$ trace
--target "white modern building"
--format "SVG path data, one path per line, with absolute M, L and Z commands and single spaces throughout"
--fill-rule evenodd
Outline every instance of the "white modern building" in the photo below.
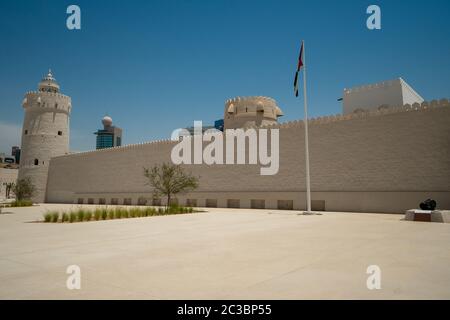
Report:
M 375 110 L 391 107 L 402 106 L 407 104 L 411 105 L 415 103 L 421 104 L 424 100 L 416 91 L 401 78 L 363 86 L 356 87 L 349 89 L 344 89 L 343 100 L 343 114 L 349 114 L 356 112 Z

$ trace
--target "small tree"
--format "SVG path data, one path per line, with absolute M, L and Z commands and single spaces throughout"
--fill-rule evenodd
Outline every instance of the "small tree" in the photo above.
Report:
M 171 198 L 177 194 L 190 191 L 199 187 L 198 178 L 186 173 L 181 166 L 163 163 L 161 166 L 156 165 L 149 169 L 144 167 L 144 174 L 149 180 L 148 184 L 153 187 L 153 197 L 167 196 L 167 203 L 166 207 L 170 205 Z
M 16 201 L 29 200 L 32 198 L 36 191 L 36 189 L 34 185 L 29 177 L 26 178 L 20 179 L 19 179 L 15 185 L 13 187 L 13 191 L 16 196 Z
M 8 182 L 10 183 L 6 183 L 5 188 L 6 186 L 6 195 L 5 193 L 6 199 L 9 199 L 11 191 L 12 190 L 13 190 L 15 184 L 12 182 Z

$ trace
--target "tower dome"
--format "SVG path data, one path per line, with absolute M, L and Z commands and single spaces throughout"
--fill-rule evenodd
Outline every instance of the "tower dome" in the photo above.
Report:
M 106 117 L 105 115 L 102 119 L 102 123 L 105 127 L 109 127 L 112 126 L 113 120 L 112 122 L 112 118 L 106 115 Z
M 42 79 L 39 84 L 39 91 L 44 92 L 55 92 L 55 93 L 59 92 L 60 87 L 56 80 L 53 76 L 53 75 L 50 69 L 49 68 L 48 74 L 42 78 Z

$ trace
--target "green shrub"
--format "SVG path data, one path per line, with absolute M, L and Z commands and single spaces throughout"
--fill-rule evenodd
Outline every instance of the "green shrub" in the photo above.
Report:
M 69 215 L 67 213 L 63 213 L 61 218 L 61 222 L 65 222 L 69 220 Z
M 94 212 L 94 219 L 97 221 L 101 219 L 101 217 L 102 211 L 100 209 L 96 209 Z
M 17 200 L 13 202 L 8 206 L 13 207 L 24 207 L 33 206 L 33 202 L 30 200 Z
M 92 213 L 91 211 L 87 211 L 85 214 L 85 218 L 84 216 L 85 221 L 90 221 L 92 218 Z
M 101 216 L 102 220 L 106 220 L 108 215 L 108 211 L 106 209 L 102 209 L 101 214 Z
M 59 214 L 58 212 L 54 212 L 53 211 L 52 216 L 51 222 L 55 223 L 58 222 L 59 218 Z
M 13 184 L 12 190 L 16 197 L 16 200 L 20 201 L 25 200 L 30 200 L 36 193 L 36 188 L 32 181 L 31 177 L 27 177 L 22 179 L 18 179 L 14 185 Z
M 138 208 L 133 208 L 129 210 L 130 214 L 131 217 L 133 218 L 137 217 L 141 217 L 142 213 L 140 209 Z
M 114 212 L 114 218 L 117 219 L 121 219 L 122 217 L 122 210 L 120 208 L 116 208 L 116 210 Z
M 108 212 L 108 218 L 110 219 L 114 219 L 115 215 L 113 214 L 116 213 L 112 210 L 108 211 L 110 212 L 106 211 Z
M 83 209 L 79 209 L 81 210 L 78 210 L 77 215 L 77 219 L 80 223 L 81 222 L 84 220 L 85 216 L 85 211 Z
M 191 207 L 189 207 L 188 210 L 189 213 L 193 213 L 194 211 L 195 210 Z
M 174 206 L 176 205 L 171 205 L 166 209 L 166 213 L 168 214 L 172 214 L 174 211 L 176 207 Z
M 160 207 L 158 209 L 158 214 L 161 214 L 159 215 L 164 214 L 165 210 L 164 208 Z
M 76 212 L 71 212 L 69 216 L 69 222 L 72 223 L 76 221 L 77 217 L 77 216 Z
M 44 215 L 44 222 L 47 222 L 45 223 L 51 222 L 52 216 L 52 214 L 51 213 L 47 213 L 45 214 Z

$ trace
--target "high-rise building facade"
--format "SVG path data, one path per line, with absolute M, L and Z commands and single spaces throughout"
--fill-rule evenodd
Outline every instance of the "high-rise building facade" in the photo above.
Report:
M 104 127 L 103 129 L 99 129 L 98 131 L 94 133 L 97 137 L 96 138 L 96 149 L 101 149 L 114 147 L 122 145 L 122 129 L 118 127 L 113 126 L 111 117 L 106 116 L 102 119 L 102 123 Z
M 11 154 L 15 159 L 16 163 L 19 164 L 20 162 L 20 156 L 21 152 L 20 147 L 16 146 L 14 146 L 13 145 Z

